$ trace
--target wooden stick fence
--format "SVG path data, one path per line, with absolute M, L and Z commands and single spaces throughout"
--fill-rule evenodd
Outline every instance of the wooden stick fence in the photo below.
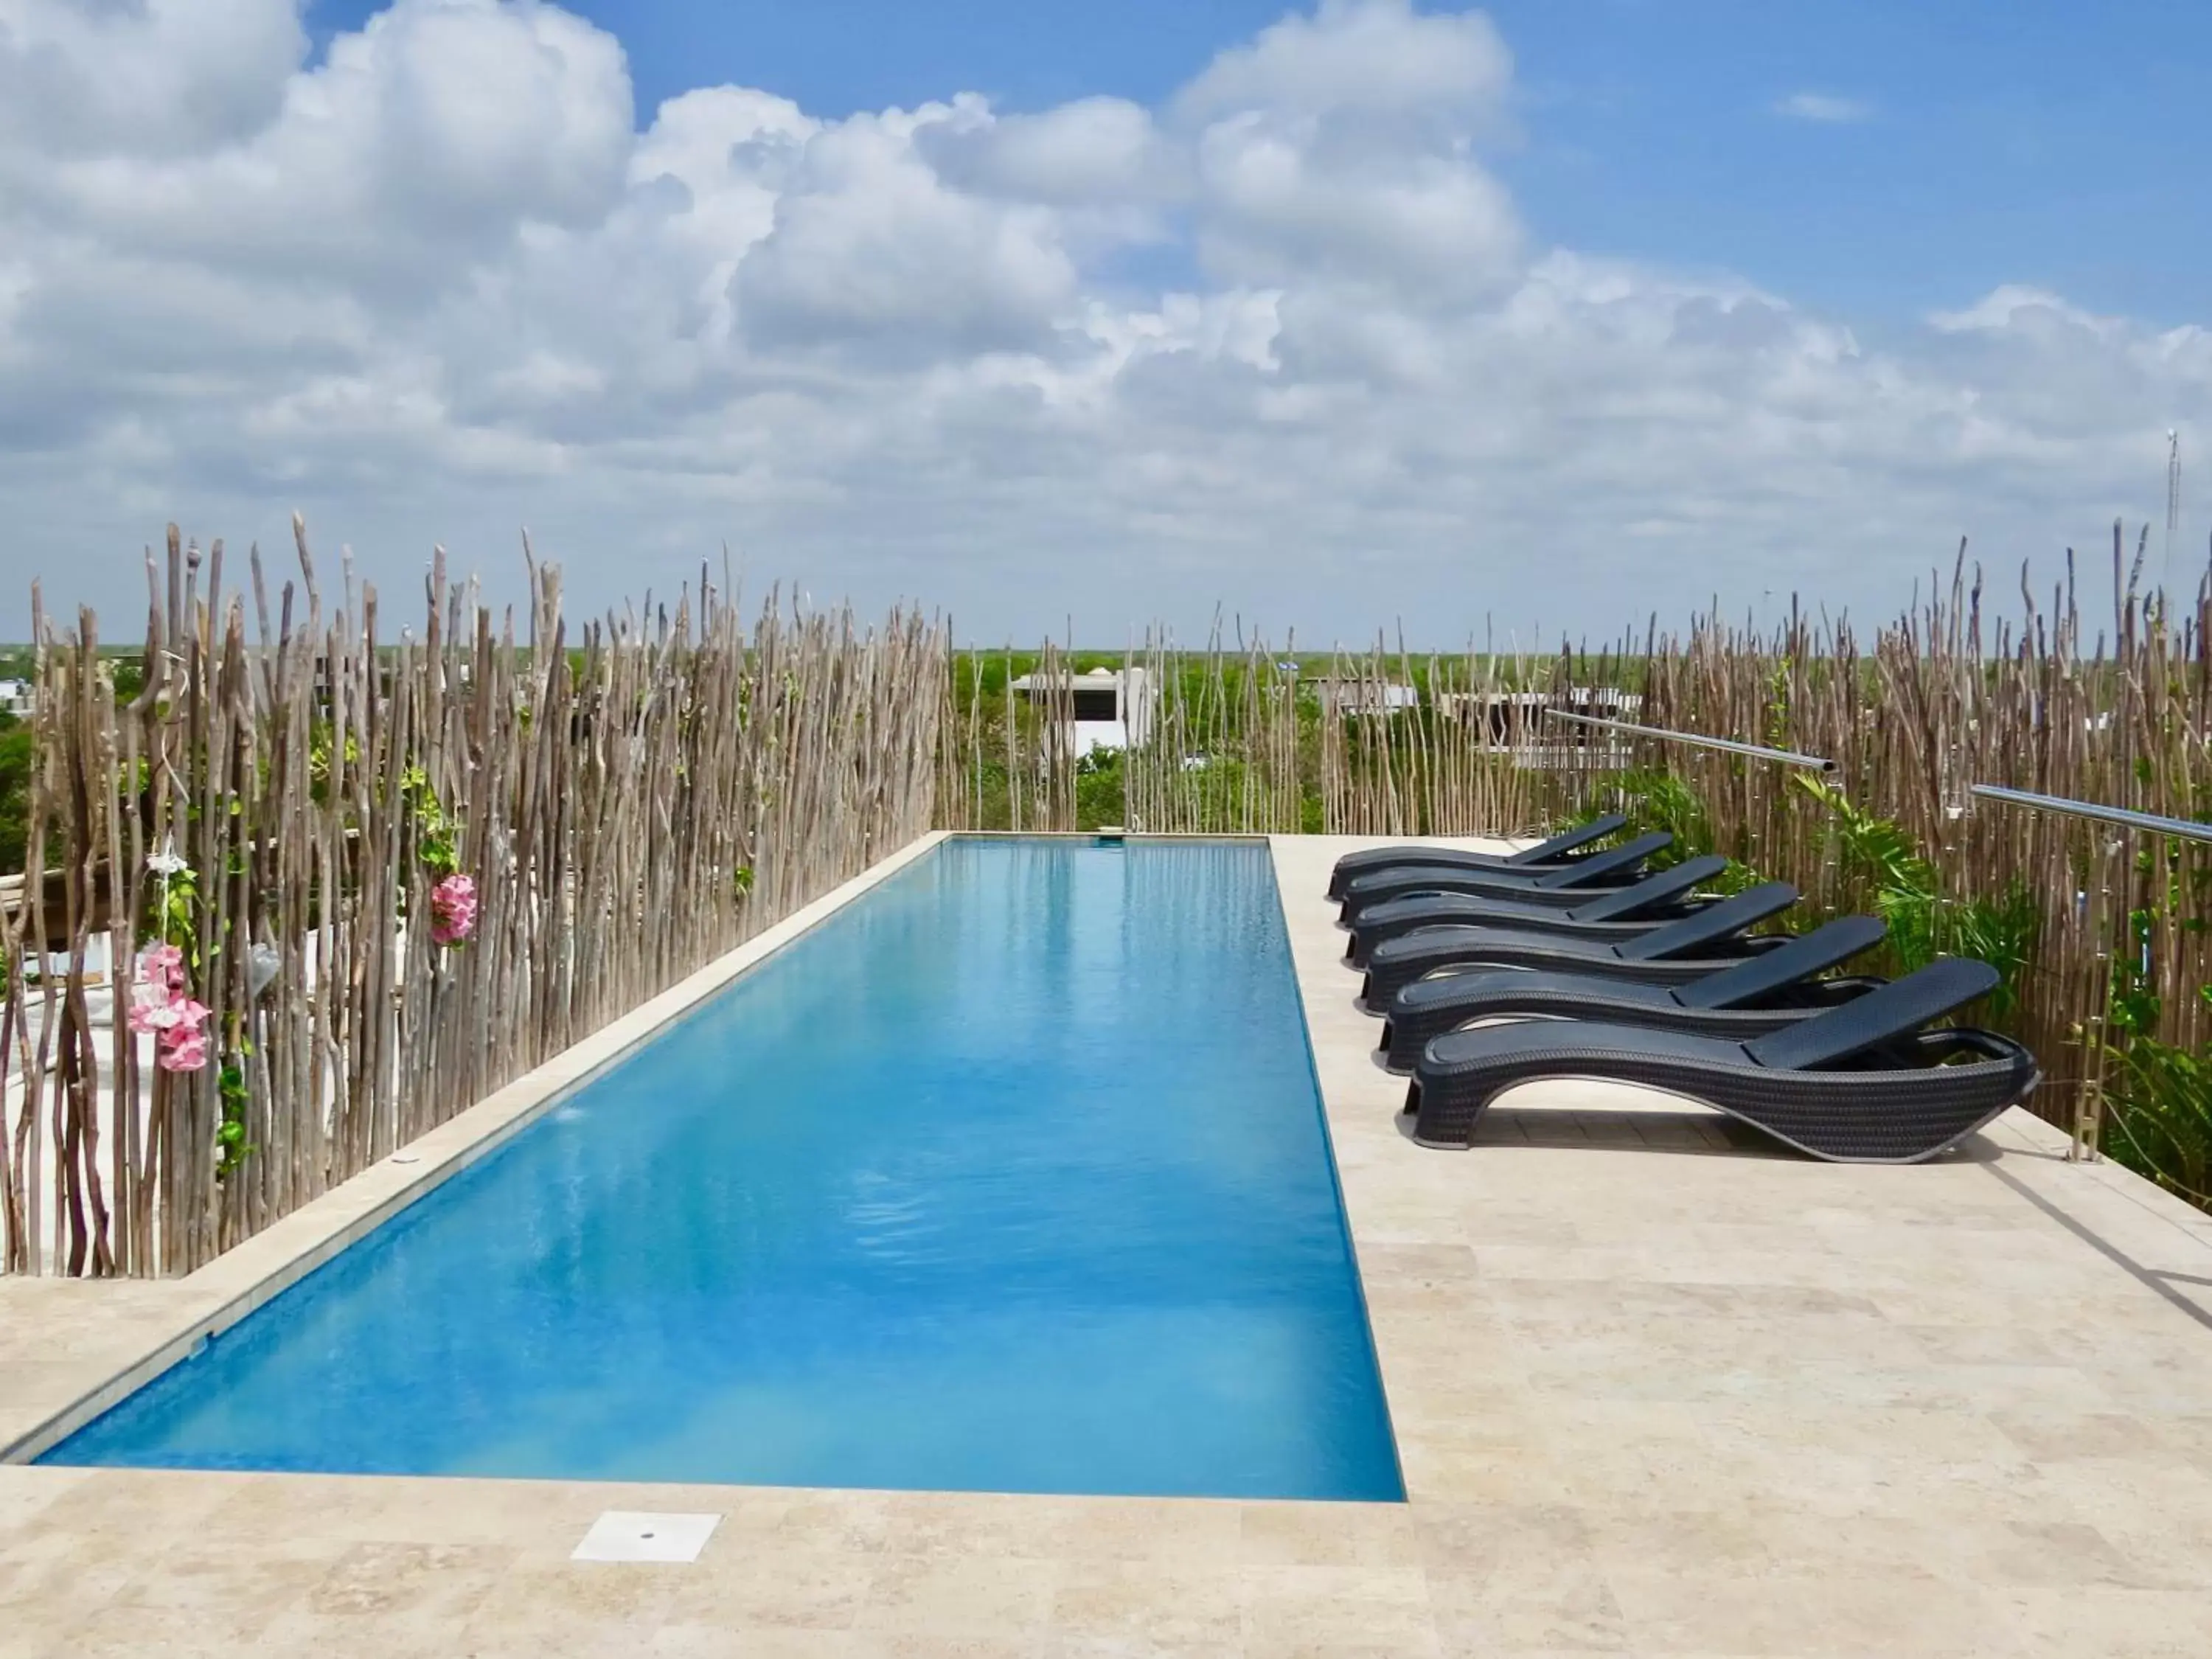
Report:
M 1933 885 L 1934 946 L 1965 954 L 2015 952 L 2014 1002 L 1991 1015 L 2034 1046 L 2047 1070 L 2038 1107 L 2063 1122 L 2098 1093 L 2120 1036 L 2110 1029 L 2116 981 L 2134 991 L 2134 1033 L 2193 1054 L 2212 1038 L 2212 848 L 2023 811 L 1972 795 L 1975 783 L 2002 785 L 2173 817 L 2212 817 L 2212 576 L 2185 609 L 2142 586 L 2142 546 L 2132 562 L 2115 530 L 2110 628 L 2092 632 L 2072 568 L 2048 597 L 2023 586 L 2017 618 L 1996 619 L 1963 551 L 1950 577 L 1865 642 L 1845 620 L 1816 622 L 1797 607 L 1771 631 L 1706 616 L 1678 637 L 1649 628 L 1601 651 L 1417 657 L 1378 641 L 1364 652 L 1279 659 L 1262 641 L 1226 645 L 1218 625 L 1203 650 L 1180 650 L 1160 631 L 1124 656 L 1158 697 L 1146 734 L 1120 760 L 1121 795 L 1091 816 L 1158 832 L 1324 831 L 1380 836 L 1524 833 L 1614 804 L 1655 777 L 1678 786 L 1699 821 L 1682 827 L 1762 874 L 1794 882 L 1816 915 L 1897 906 L 1848 843 L 1838 802 L 1862 820 L 1887 820 Z M 1026 817 L 990 806 L 978 696 L 946 729 L 971 826 L 1074 830 L 1073 759 L 1046 735 L 1062 716 L 1007 694 L 990 732 Z M 1835 760 L 1823 794 L 1765 758 L 1657 743 L 1607 726 L 1547 719 L 1555 709 Z M 970 658 L 973 683 L 1008 685 L 1030 659 L 1006 653 L 997 669 Z
M 787 617 L 771 600 L 750 633 L 702 577 L 697 597 L 567 630 L 556 571 L 535 568 L 525 638 L 434 569 L 422 637 L 386 642 L 374 593 L 347 575 L 327 611 L 304 538 L 275 619 L 257 556 L 247 595 L 224 595 L 221 549 L 150 560 L 143 689 L 118 702 L 91 612 L 64 630 L 38 617 L 37 779 L 1 1038 L 9 1091 L 0 1119 L 0 1265 L 12 1272 L 185 1272 L 495 1089 L 927 827 L 1065 830 L 1113 821 L 1147 832 L 1527 833 L 1668 779 L 1711 844 L 1832 913 L 1887 904 L 1844 818 L 1892 823 L 1925 872 L 1945 935 L 2010 917 L 2017 1001 L 1998 1015 L 2041 1054 L 2051 1080 L 2038 1103 L 2063 1121 L 2103 1091 L 2118 996 L 2131 995 L 2129 1034 L 2196 1053 L 2212 1037 L 2212 854 L 2203 847 L 2007 807 L 1972 793 L 1988 783 L 2179 818 L 2212 815 L 2212 577 L 2182 611 L 2142 583 L 2115 532 L 2112 626 L 2090 641 L 2072 568 L 2048 601 L 2024 586 L 2017 620 L 1993 621 L 1966 562 L 1871 641 L 1797 610 L 1769 632 L 1701 617 L 1679 639 L 1651 629 L 1600 651 L 1421 657 L 1385 646 L 1306 657 L 1215 628 L 1200 651 L 1155 630 L 1121 655 L 950 652 L 947 629 L 907 613 L 863 635 L 848 615 Z M 162 1071 L 126 1023 L 125 998 L 85 985 L 95 940 L 125 965 L 158 913 L 179 918 L 222 1070 Z M 1659 745 L 1614 727 L 1547 720 L 1556 709 L 1834 759 L 1823 793 L 1755 756 Z M 1131 746 L 1103 759 L 1075 752 L 1078 675 L 1118 666 Z M 477 931 L 465 946 L 441 945 L 423 922 L 446 865 L 477 880 Z
M 2197 1053 L 2212 1038 L 2212 849 L 2201 843 L 2033 812 L 1975 794 L 1973 785 L 1995 785 L 2176 818 L 2212 818 L 2212 575 L 2183 609 L 2142 586 L 2142 546 L 2130 561 L 2117 526 L 2112 549 L 2110 630 L 2090 633 L 2073 562 L 2048 597 L 2023 586 L 2017 619 L 1990 616 L 1981 576 L 1961 553 L 1950 577 L 1863 647 L 1846 623 L 1814 623 L 1799 611 L 1769 634 L 1705 617 L 1682 641 L 1660 640 L 1632 665 L 1648 724 L 1834 758 L 1835 786 L 1856 815 L 1893 823 L 1933 874 L 1937 945 L 1964 955 L 2019 951 L 2016 1005 L 1995 1015 L 2036 1049 L 2047 1073 L 2038 1109 L 2068 1124 L 2097 1099 L 2118 1034 L 2108 1030 L 2115 974 L 2147 994 L 2135 1006 L 2139 1036 Z M 1634 759 L 1684 781 L 1704 811 L 1717 849 L 1801 888 L 1816 913 L 1872 908 L 1882 902 L 1875 875 L 1852 857 L 1835 806 L 1779 765 L 1637 739 Z M 1575 811 L 1609 804 L 1620 795 L 1620 776 L 1592 773 Z
M 296 522 L 300 577 L 271 602 L 257 552 L 248 593 L 227 592 L 220 543 L 204 558 L 171 532 L 165 564 L 149 557 L 143 689 L 119 701 L 91 611 L 65 630 L 37 616 L 37 769 L 0 1039 L 0 1266 L 13 1273 L 166 1275 L 188 1271 L 463 1109 L 920 834 L 932 823 L 948 645 L 943 627 L 907 613 L 864 634 L 848 613 L 789 615 L 771 599 L 750 629 L 712 587 L 569 630 L 556 569 L 533 566 L 525 636 L 434 568 L 422 632 L 390 641 L 378 593 L 350 574 L 328 595 Z M 128 964 L 165 914 L 189 961 L 189 994 L 208 1007 L 210 1059 L 200 1070 L 164 1070 L 129 1022 Z M 440 944 L 430 921 L 441 871 L 476 884 L 475 929 L 464 943 Z M 85 982 L 98 945 L 113 969 L 104 996 Z
M 1036 653 L 963 653 L 947 684 L 939 797 L 942 827 L 1062 832 L 1110 822 L 1154 833 L 1516 834 L 1542 827 L 1584 793 L 1580 776 L 1592 766 L 1617 772 L 1626 750 L 1546 729 L 1542 709 L 1572 699 L 1559 661 L 1471 653 L 1459 659 L 1372 650 L 1303 657 L 1254 638 L 1229 642 L 1217 624 L 1202 649 L 1179 649 L 1165 630 L 1153 630 L 1113 662 L 1127 690 L 1130 746 L 1115 760 L 1119 784 L 1110 806 L 1084 817 L 1068 687 L 1081 684 L 1076 654 L 1049 642 Z

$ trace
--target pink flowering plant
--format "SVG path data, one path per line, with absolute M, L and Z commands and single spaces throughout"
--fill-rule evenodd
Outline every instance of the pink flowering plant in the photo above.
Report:
M 473 878 L 459 871 L 458 848 L 460 827 L 446 813 L 422 768 L 412 766 L 404 775 L 404 787 L 415 817 L 417 859 L 435 880 L 430 894 L 430 931 L 434 942 L 443 947 L 464 943 L 474 933 L 477 917 L 477 891 Z
M 477 892 L 472 878 L 458 872 L 444 876 L 433 889 L 430 896 L 432 916 L 431 928 L 433 939 L 441 945 L 450 945 L 467 939 L 475 929 L 477 915 Z
M 132 1032 L 155 1039 L 156 1066 L 166 1074 L 191 1074 L 207 1068 L 211 1056 L 210 1009 L 191 994 L 191 975 L 200 968 L 198 951 L 198 886 L 196 872 L 168 844 L 147 861 L 158 883 L 151 915 L 156 941 L 142 948 L 136 959 L 125 1022 Z M 245 1040 L 240 1013 L 234 1012 L 216 1079 L 219 1119 L 216 1133 L 216 1173 L 223 1179 L 234 1174 L 257 1148 L 246 1139 L 250 1097 L 245 1067 L 252 1046 Z M 271 957 L 269 971 L 250 967 L 252 994 L 257 995 L 274 973 L 274 951 L 258 945 L 248 958 Z
M 163 942 L 140 951 L 126 1024 L 132 1031 L 155 1038 L 157 1063 L 162 1070 L 173 1073 L 197 1072 L 207 1064 L 209 1008 L 188 994 L 183 950 L 176 944 Z

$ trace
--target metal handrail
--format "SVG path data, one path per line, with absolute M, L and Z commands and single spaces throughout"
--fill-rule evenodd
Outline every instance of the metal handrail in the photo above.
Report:
M 1822 772 L 1833 772 L 1838 769 L 1835 760 L 1698 734 L 1682 732 L 1600 717 L 1579 714 L 1552 707 L 1541 711 L 1549 716 L 1583 725 L 1729 752 Z
M 1970 787 L 1972 795 L 2011 805 L 2106 823 L 2160 835 L 2212 842 L 2212 823 L 2170 817 L 1991 785 L 1976 784 Z

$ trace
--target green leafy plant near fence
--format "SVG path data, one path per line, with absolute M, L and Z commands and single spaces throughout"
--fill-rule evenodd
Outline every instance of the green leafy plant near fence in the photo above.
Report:
M 1634 769 L 1622 775 L 1618 788 L 1618 810 L 1630 820 L 1626 836 L 1665 830 L 1674 837 L 1670 846 L 1648 860 L 1649 866 L 1656 871 L 1719 851 L 1711 814 L 1700 796 L 1683 778 L 1662 769 Z M 1722 895 L 1740 892 L 1766 879 L 1759 872 L 1730 854 L 1727 870 L 1708 885 Z
M 2042 917 L 2033 894 L 2023 883 L 2014 882 L 1996 898 L 1966 898 L 1948 893 L 1936 869 L 1898 823 L 1859 808 L 1838 787 L 1818 776 L 1799 775 L 1794 781 L 1827 810 L 1839 861 L 1847 875 L 1863 885 L 1872 909 L 1888 927 L 1888 945 L 1900 968 L 1908 973 L 1947 955 L 1978 958 L 1996 969 L 2002 978 L 1990 999 L 1990 1012 L 2001 1021 L 2017 1006 L 2023 978 L 2033 959 Z
M 1076 827 L 1079 830 L 1093 830 L 1126 823 L 1126 780 L 1124 754 L 1119 750 L 1095 749 L 1079 758 L 1076 769 Z
M 2164 1006 L 2148 968 L 2150 939 L 2159 919 L 2155 912 L 2139 908 L 2129 915 L 2127 946 L 2115 955 L 2113 985 L 2104 1029 L 2107 1118 L 2113 1130 L 2105 1147 L 2114 1158 L 2201 1205 L 2212 1206 L 2212 1049 L 2194 1051 L 2159 1041 L 2154 1035 Z M 2212 1006 L 2212 987 L 2199 987 L 2197 994 Z
M 0 712 L 0 872 L 15 874 L 23 868 L 27 842 L 27 821 L 32 772 L 38 757 L 32 728 L 14 715 Z
M 2212 1044 L 2193 1049 L 2159 1040 L 2165 1006 L 2155 966 L 2161 933 L 2200 935 L 2207 930 L 2204 900 L 2212 870 L 2186 866 L 2177 848 L 2170 843 L 2156 850 L 2142 849 L 2136 861 L 2151 899 L 2127 913 L 2124 940 L 2113 954 L 2112 986 L 2101 1036 L 2082 1033 L 2084 1042 L 2103 1042 L 2106 1118 L 2112 1132 L 2105 1138 L 2105 1150 L 2116 1160 L 2203 1206 L 2212 1207 Z M 2212 1007 L 2212 986 L 2199 986 L 2194 995 Z
M 2203 1206 L 2212 1207 L 2212 1051 L 2191 1051 L 2137 1035 L 2117 1051 L 2117 1069 L 2106 1078 L 2112 1133 L 2104 1148 L 2116 1160 Z M 2212 987 L 2199 990 L 2212 1003 Z
M 1663 830 L 1674 836 L 1673 845 L 1648 861 L 1653 868 L 1664 868 L 1712 851 L 1714 840 L 1710 815 L 1698 794 L 1680 776 L 1660 769 L 1637 769 L 1623 775 L 1619 784 L 1620 810 L 1629 820 L 1628 836 Z

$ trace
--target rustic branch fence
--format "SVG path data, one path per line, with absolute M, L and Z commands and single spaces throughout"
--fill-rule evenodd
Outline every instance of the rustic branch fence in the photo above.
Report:
M 1793 616 L 1770 633 L 1705 618 L 1683 641 L 1662 641 L 1634 666 L 1647 724 L 1808 752 L 1836 761 L 1835 787 L 1854 817 L 1893 823 L 1932 874 L 1934 944 L 1960 953 L 2014 957 L 2016 1005 L 1998 1013 L 2041 1057 L 2048 1079 L 2036 1104 L 2065 1123 L 2103 1094 L 2106 1067 L 2131 1035 L 2196 1054 L 2212 1038 L 2212 848 L 2033 811 L 1974 796 L 1973 784 L 1991 784 L 2189 820 L 2212 817 L 2212 575 L 2182 608 L 2142 584 L 2142 546 L 2130 557 L 2115 526 L 2108 627 L 2091 632 L 2074 562 L 2048 596 L 2022 586 L 2017 616 L 1996 618 L 1963 550 L 1948 582 L 1935 582 L 1917 606 L 1863 645 L 1848 625 Z M 1801 888 L 1816 913 L 1878 908 L 1884 896 L 1835 803 L 1781 766 L 1637 739 L 1634 760 L 1686 783 L 1715 848 Z M 1616 799 L 1621 780 L 1589 774 L 1578 807 Z M 2123 997 L 2130 1031 L 2111 1030 L 2116 984 Z
M 7 978 L 0 1144 L 0 1266 L 12 1272 L 185 1272 L 465 1107 L 928 827 L 1066 830 L 1115 822 L 1146 832 L 1523 833 L 1616 802 L 1804 892 L 1814 913 L 1883 909 L 1909 949 L 1987 954 L 2013 971 L 2001 1021 L 2037 1048 L 2051 1079 L 2037 1103 L 2062 1121 L 2106 1097 L 2130 1043 L 2200 1055 L 2212 1036 L 2212 848 L 2016 809 L 1972 793 L 1989 783 L 2189 819 L 2212 816 L 2212 577 L 2180 611 L 2142 585 L 2115 532 L 2111 624 L 2092 635 L 2074 575 L 1997 621 L 1966 562 L 1872 639 L 1796 611 L 1771 630 L 1702 617 L 1679 638 L 1649 629 L 1599 653 L 1417 654 L 1384 646 L 1305 656 L 1216 629 L 1197 651 L 1157 630 L 1124 653 L 951 653 L 947 628 L 907 612 L 863 635 L 848 615 L 788 616 L 770 601 L 751 628 L 706 582 L 661 611 L 593 621 L 571 641 L 555 570 L 535 568 L 525 637 L 435 569 L 422 635 L 385 643 L 374 593 L 347 576 L 328 613 L 304 539 L 275 619 L 257 556 L 249 594 L 223 594 L 221 549 L 151 561 L 143 689 L 119 701 L 89 611 L 67 631 L 40 619 L 31 843 Z M 124 969 L 159 915 L 181 928 L 220 1066 L 166 1072 L 128 1024 L 122 988 L 87 985 L 96 943 Z M 1073 739 L 1078 677 L 1103 667 L 1129 688 L 1127 750 L 1084 757 Z M 1546 718 L 1559 709 L 1830 757 L 1830 775 Z M 479 884 L 475 935 L 458 946 L 432 937 L 434 881 L 449 866 Z M 2172 1178 L 2201 1198 L 2212 1112 L 2204 1127 Z
M 351 576 L 327 596 L 297 524 L 300 579 L 271 600 L 257 553 L 248 592 L 226 592 L 220 543 L 204 558 L 171 535 L 165 563 L 150 556 L 143 690 L 120 701 L 90 611 L 66 630 L 37 617 L 36 773 L 6 987 L 0 1120 L 0 1263 L 8 1272 L 147 1275 L 185 1273 L 477 1100 L 929 828 L 948 645 L 942 626 L 906 612 L 864 634 L 848 613 L 793 615 L 769 601 L 751 627 L 704 579 L 674 605 L 592 621 L 571 634 L 556 569 L 534 566 L 524 637 L 434 566 L 421 632 L 391 641 L 378 593 Z M 212 1059 L 198 1070 L 165 1070 L 128 1021 L 130 963 L 166 916 L 206 1018 Z M 434 938 L 434 885 L 447 869 L 476 884 L 473 935 L 456 944 Z
M 947 685 L 939 796 L 942 828 L 1065 832 L 1109 822 L 1151 833 L 1518 834 L 1550 822 L 1583 793 L 1573 774 L 1620 769 L 1620 745 L 1557 733 L 1540 717 L 1547 706 L 1583 706 L 1565 679 L 1565 659 L 1471 653 L 1459 658 L 1373 649 L 1302 657 L 1251 639 L 1229 646 L 1217 629 L 1202 649 L 1179 649 L 1165 630 L 1153 630 L 1123 655 L 1073 653 L 1049 641 L 1039 650 L 960 653 Z M 1085 664 L 1119 670 L 1147 711 L 1131 723 L 1129 748 L 1117 757 L 1109 816 L 1085 821 L 1081 761 L 1070 741 L 1073 693 Z
M 2017 614 L 2000 619 L 1966 560 L 1872 638 L 1796 609 L 1771 630 L 1704 617 L 1680 636 L 1647 629 L 1601 651 L 1423 656 L 1386 647 L 1279 659 L 1263 641 L 1182 651 L 1156 631 L 1115 665 L 1142 671 L 1157 703 L 1145 737 L 1120 758 L 1120 790 L 1084 815 L 1078 761 L 1055 734 L 1066 711 L 1014 697 L 1016 674 L 1073 660 L 1066 651 L 969 657 L 943 765 L 963 827 L 1071 830 L 1105 821 L 1163 833 L 1520 834 L 1624 802 L 1685 842 L 1800 887 L 1814 915 L 1874 909 L 1891 915 L 1899 958 L 1932 951 L 1986 955 L 2008 970 L 2008 994 L 1988 1016 L 2021 1035 L 2042 1057 L 2048 1079 L 2035 1103 L 2055 1121 L 2073 1123 L 2115 1091 L 2106 1073 L 2132 1041 L 2203 1056 L 2212 1023 L 2212 848 L 2033 813 L 1972 796 L 1974 783 L 1998 784 L 2186 819 L 2212 817 L 2212 576 L 2184 607 L 2147 588 L 2115 530 L 2110 623 L 2092 629 L 2074 568 L 2047 596 L 2022 585 Z M 1553 709 L 1601 717 L 1632 708 L 1632 722 L 1834 759 L 1829 775 L 1547 718 Z M 2203 1199 L 2212 1159 L 2212 1103 L 2206 1103 L 2179 1187 Z M 1893 842 L 1887 867 L 1868 851 Z

